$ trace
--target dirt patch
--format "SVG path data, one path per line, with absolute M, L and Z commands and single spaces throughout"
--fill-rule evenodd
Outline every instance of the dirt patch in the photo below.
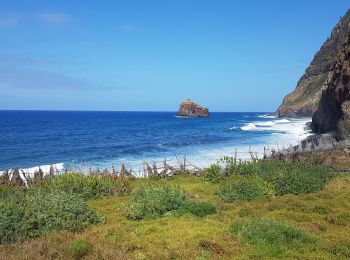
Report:
M 223 247 L 218 244 L 217 243 L 204 240 L 203 240 L 199 242 L 198 246 L 200 249 L 209 251 L 218 255 L 223 255 L 227 254 Z

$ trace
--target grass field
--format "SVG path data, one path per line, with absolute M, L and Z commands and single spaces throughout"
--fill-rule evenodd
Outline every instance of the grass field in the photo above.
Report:
M 218 183 L 209 183 L 205 177 L 182 175 L 165 179 L 136 179 L 130 182 L 131 193 L 120 196 L 113 195 L 108 197 L 87 200 L 88 205 L 104 218 L 103 223 L 92 224 L 81 231 L 51 231 L 43 233 L 39 237 L 24 241 L 0 245 L 0 259 L 169 259 L 269 259 L 273 258 L 324 259 L 350 259 L 350 176 L 346 175 L 339 176 L 330 180 L 322 191 L 307 194 L 275 196 L 248 201 L 238 200 L 227 204 L 217 194 L 222 184 Z M 136 220 L 128 219 L 125 209 L 131 202 L 136 191 L 142 186 L 160 185 L 164 184 L 186 192 L 187 199 L 208 202 L 216 207 L 216 213 L 201 217 L 185 212 L 181 214 L 168 214 L 158 217 Z

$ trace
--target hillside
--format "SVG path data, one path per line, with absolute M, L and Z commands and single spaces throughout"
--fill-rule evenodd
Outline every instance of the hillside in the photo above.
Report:
M 332 67 L 332 71 L 329 76 L 325 85 L 326 87 L 322 94 L 319 105 L 313 116 L 311 126 L 313 131 L 320 134 L 332 131 L 335 131 L 338 137 L 348 139 L 350 135 L 350 68 L 350 32 L 347 39 L 347 40 L 344 44 L 342 50 L 335 63 Z
M 340 52 L 343 44 L 346 39 L 346 37 L 350 30 L 350 10 L 349 9 L 345 15 L 339 21 L 332 31 L 331 35 L 316 54 L 308 68 L 306 70 L 304 74 L 297 83 L 296 89 L 285 97 L 281 106 L 276 111 L 279 117 L 310 117 L 316 110 L 326 81 L 332 66 Z

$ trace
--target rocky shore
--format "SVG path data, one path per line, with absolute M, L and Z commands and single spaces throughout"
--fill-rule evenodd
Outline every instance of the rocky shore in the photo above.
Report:
M 283 103 L 277 111 L 278 116 L 282 117 L 284 116 L 295 117 L 307 115 L 312 115 L 312 122 L 308 125 L 314 134 L 305 139 L 298 145 L 277 152 L 274 157 L 279 157 L 289 160 L 298 160 L 304 157 L 308 157 L 322 158 L 327 161 L 327 157 L 342 158 L 348 157 L 347 161 L 350 165 L 350 153 L 348 147 L 350 147 L 350 9 L 332 31 L 332 35 L 323 45 L 299 82 L 296 90 L 286 97 Z

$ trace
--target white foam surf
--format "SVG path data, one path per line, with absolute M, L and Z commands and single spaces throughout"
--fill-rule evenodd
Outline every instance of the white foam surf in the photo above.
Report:
M 294 142 L 305 138 L 311 134 L 307 128 L 306 130 L 306 123 L 312 119 L 310 118 L 303 118 L 301 119 L 282 119 L 271 121 L 263 121 L 251 122 L 244 125 L 239 128 L 243 131 L 262 131 L 268 131 L 273 133 L 276 139 L 276 135 L 280 135 L 282 140 L 290 140 Z
M 177 167 L 182 161 L 185 154 L 187 160 L 197 166 L 204 168 L 215 162 L 220 158 L 224 156 L 237 156 L 238 159 L 249 160 L 252 155 L 262 157 L 266 148 L 271 149 L 280 149 L 296 144 L 307 137 L 310 133 L 304 125 L 311 120 L 310 118 L 296 119 L 277 119 L 268 121 L 261 119 L 257 121 L 252 121 L 240 126 L 236 126 L 229 128 L 232 130 L 236 129 L 243 132 L 266 132 L 266 134 L 249 137 L 243 141 L 226 143 L 222 143 L 187 147 L 172 153 L 163 152 L 134 157 L 130 156 L 122 158 L 109 159 L 108 161 L 90 162 L 76 164 L 72 163 L 59 163 L 51 165 L 42 165 L 23 169 L 25 176 L 34 177 L 34 173 L 39 171 L 39 167 L 45 175 L 49 174 L 52 165 L 59 172 L 63 172 L 66 167 L 76 170 L 88 171 L 91 162 L 93 167 L 105 168 L 109 169 L 114 168 L 118 171 L 121 163 L 126 163 L 127 168 L 132 169 L 137 176 L 142 176 L 143 163 L 146 161 L 151 164 L 156 163 L 157 167 L 162 167 L 165 156 L 168 163 L 173 166 Z M 258 116 L 260 118 L 274 118 L 276 117 L 268 115 Z M 158 144 L 158 148 L 163 148 L 163 144 Z
M 29 168 L 19 169 L 19 175 L 23 182 L 24 182 L 25 186 L 28 186 L 28 179 L 32 179 L 35 177 L 35 173 L 39 172 L 40 170 L 43 172 L 43 176 L 46 176 L 50 174 L 50 170 L 52 169 L 56 173 L 60 173 L 64 171 L 64 164 L 62 163 L 55 163 L 57 164 L 48 165 L 44 165 L 31 167 Z M 13 174 L 13 170 L 15 169 L 10 169 L 7 171 L 8 173 L 9 180 L 12 180 Z M 0 175 L 4 174 L 6 172 L 4 171 L 0 171 Z
M 247 131 L 252 130 L 256 128 L 256 125 L 252 123 L 249 123 L 239 128 L 242 130 Z
M 272 115 L 266 114 L 264 115 L 259 115 L 256 117 L 263 118 L 275 118 L 277 117 Z
M 224 145 L 222 143 L 218 144 L 207 145 L 184 148 L 176 155 L 172 153 L 162 153 L 155 155 L 146 156 L 142 158 L 135 158 L 131 156 L 127 158 L 112 160 L 108 162 L 104 162 L 97 166 L 101 168 L 111 168 L 113 166 L 118 170 L 121 163 L 126 163 L 127 168 L 131 168 L 136 176 L 142 176 L 143 161 L 146 161 L 152 165 L 155 161 L 157 167 L 162 167 L 165 155 L 168 164 L 176 167 L 182 162 L 185 154 L 188 161 L 196 166 L 204 168 L 215 162 L 219 159 L 225 156 L 235 156 L 239 159 L 244 160 L 250 160 L 252 155 L 262 158 L 265 150 L 276 150 L 286 148 L 291 145 L 295 145 L 302 140 L 306 138 L 310 134 L 306 127 L 306 123 L 310 121 L 310 118 L 304 118 L 302 119 L 278 119 L 271 121 L 254 121 L 246 124 L 240 127 L 238 126 L 231 127 L 230 130 L 240 129 L 244 132 L 255 131 L 268 133 L 265 137 L 257 135 L 256 139 L 247 139 L 244 143 L 237 144 L 231 143 Z M 254 143 L 258 141 L 260 143 Z
M 51 167 L 57 172 L 62 172 L 64 169 L 64 163 L 54 163 L 56 164 L 48 165 L 34 166 L 32 167 L 20 169 L 22 175 L 22 170 L 25 174 L 25 175 L 31 178 L 33 178 L 35 173 L 40 171 L 38 170 L 40 170 L 43 172 L 44 176 L 49 174 L 50 172 Z M 0 175 L 6 172 L 4 171 L 0 171 Z M 15 169 L 9 169 L 8 172 L 10 172 Z

